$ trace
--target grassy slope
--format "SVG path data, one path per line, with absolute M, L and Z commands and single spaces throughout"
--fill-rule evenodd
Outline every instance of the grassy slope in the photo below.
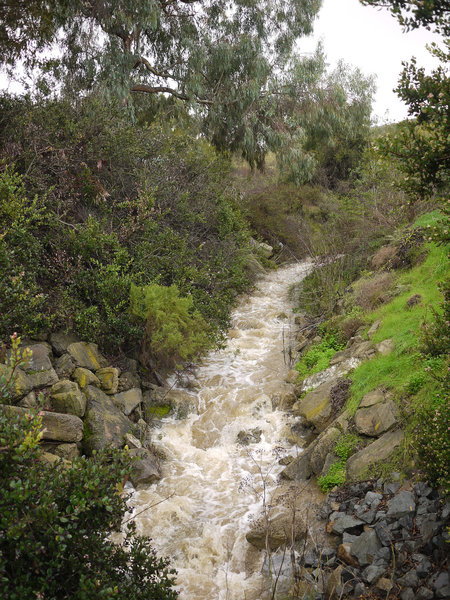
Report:
M 427 241 L 419 250 L 420 258 L 412 268 L 395 272 L 394 286 L 399 293 L 389 301 L 374 310 L 361 313 L 361 308 L 356 305 L 357 298 L 354 294 L 351 310 L 356 308 L 359 317 L 367 323 L 366 330 L 378 319 L 382 323 L 371 339 L 375 344 L 387 339 L 393 339 L 394 351 L 388 356 L 379 355 L 364 362 L 350 374 L 352 383 L 346 407 L 351 414 L 355 413 L 363 396 L 378 387 L 385 387 L 391 391 L 400 411 L 402 426 L 406 433 L 404 445 L 391 460 L 376 467 L 370 474 L 386 474 L 393 470 L 407 470 L 412 457 L 417 468 L 416 456 L 419 451 L 421 468 L 427 460 L 435 464 L 433 469 L 425 467 L 427 474 L 444 487 L 448 485 L 448 474 L 445 464 L 449 449 L 445 437 L 447 413 L 440 408 L 444 401 L 442 379 L 446 366 L 444 357 L 431 358 L 421 353 L 422 342 L 420 332 L 423 322 L 433 322 L 433 311 L 441 312 L 443 298 L 437 284 L 443 281 L 448 274 L 448 247 Z M 298 362 L 297 369 L 304 376 L 317 371 L 317 365 L 305 365 L 305 360 L 311 353 L 320 354 L 318 364 L 328 363 L 329 357 L 322 347 L 325 341 L 316 345 Z M 416 227 L 432 228 L 443 215 L 436 211 L 420 217 L 415 223 Z M 343 483 L 333 472 L 325 476 L 330 479 L 328 487 Z M 420 295 L 420 302 L 408 307 L 407 300 L 416 295 Z M 341 314 L 339 318 L 343 323 L 347 317 Z M 433 365 L 432 374 L 426 371 Z
M 374 344 L 391 337 L 394 341 L 395 349 L 389 356 L 379 356 L 360 365 L 352 375 L 353 384 L 351 389 L 352 395 L 347 407 L 354 414 L 363 395 L 381 385 L 385 385 L 395 392 L 401 394 L 406 391 L 409 383 L 418 379 L 424 372 L 424 362 L 418 351 L 420 343 L 418 336 L 420 325 L 423 320 L 431 317 L 430 308 L 438 308 L 442 298 L 436 283 L 444 278 L 448 270 L 447 252 L 444 247 L 429 243 L 424 247 L 428 255 L 422 263 L 400 274 L 398 284 L 405 287 L 405 291 L 401 293 L 392 300 L 375 311 L 366 314 L 366 318 L 371 323 L 380 318 L 383 323 L 373 337 Z M 435 222 L 439 216 L 437 212 L 423 216 L 416 224 L 422 226 Z M 410 308 L 407 304 L 407 299 L 418 293 L 422 298 L 420 303 Z M 427 385 L 434 385 L 430 381 Z

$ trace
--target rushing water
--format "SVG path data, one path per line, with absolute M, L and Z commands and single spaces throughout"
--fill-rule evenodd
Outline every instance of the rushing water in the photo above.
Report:
M 182 390 L 178 393 L 188 395 L 193 411 L 184 420 L 165 419 L 162 427 L 155 435 L 155 441 L 167 457 L 163 464 L 163 477 L 160 482 L 134 493 L 131 502 L 134 509 L 139 533 L 150 536 L 158 553 L 171 557 L 171 562 L 178 572 L 177 582 L 181 600 L 264 600 L 267 583 L 261 573 L 262 553 L 251 546 L 245 539 L 251 517 L 260 510 L 260 499 L 257 493 L 261 486 L 261 476 L 268 477 L 269 485 L 275 485 L 275 478 L 281 469 L 272 451 L 280 443 L 288 418 L 285 414 L 272 408 L 272 398 L 284 388 L 289 365 L 285 359 L 286 339 L 292 324 L 292 312 L 288 297 L 288 287 L 304 278 L 310 264 L 303 263 L 280 269 L 263 278 L 252 295 L 242 299 L 233 316 L 233 326 L 225 349 L 209 355 L 198 369 L 195 391 Z M 246 446 L 238 443 L 238 432 L 260 430 L 262 436 Z

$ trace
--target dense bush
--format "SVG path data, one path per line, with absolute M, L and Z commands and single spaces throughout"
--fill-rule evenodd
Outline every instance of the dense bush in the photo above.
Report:
M 177 595 L 173 588 L 173 571 L 169 569 L 167 560 L 157 557 L 148 539 L 135 536 L 133 523 L 125 529 L 121 543 L 116 545 L 111 539 L 111 534 L 119 531 L 128 506 L 120 485 L 130 470 L 130 459 L 119 450 L 103 451 L 90 459 L 80 458 L 69 464 L 61 462 L 51 466 L 43 458 L 39 443 L 42 426 L 40 414 L 30 412 L 21 417 L 9 415 L 0 408 L 0 597 L 5 600 L 29 600 L 37 598 L 74 600 L 129 599 L 175 600 Z M 18 350 L 18 340 L 14 339 L 11 367 L 21 364 L 23 357 Z M 9 383 L 0 380 L 0 404 L 4 401 Z
M 232 188 L 228 183 L 229 160 L 220 156 L 187 125 L 183 130 L 174 123 L 148 124 L 148 115 L 137 106 L 134 122 L 121 107 L 92 96 L 76 101 L 33 101 L 5 96 L 0 99 L 0 187 L 2 219 L 0 241 L 0 337 L 12 330 L 27 334 L 59 327 L 72 328 L 83 338 L 98 342 L 110 352 L 127 351 L 140 345 L 144 332 L 129 310 L 130 285 L 144 286 L 155 283 L 165 286 L 177 285 L 181 296 L 191 296 L 194 306 L 209 323 L 210 344 L 226 326 L 231 302 L 249 284 L 243 268 L 250 238 Z
M 177 287 L 173 285 L 169 287 L 153 284 L 142 287 L 138 287 L 132 284 L 131 291 L 131 313 L 145 323 L 145 335 L 141 355 L 145 366 L 152 366 L 152 361 L 157 361 L 158 365 L 169 369 L 180 368 L 184 364 L 195 359 L 208 345 L 208 325 L 198 311 L 194 310 L 192 297 L 180 297 Z
M 444 299 L 440 310 L 432 310 L 432 320 L 422 324 L 421 332 L 422 350 L 426 365 L 425 371 L 435 384 L 433 391 L 419 409 L 416 418 L 415 445 L 420 461 L 420 465 L 430 480 L 441 486 L 450 494 L 450 440 L 448 435 L 450 427 L 450 406 L 448 400 L 450 396 L 450 374 L 449 370 L 450 336 L 450 279 L 446 281 L 441 287 Z

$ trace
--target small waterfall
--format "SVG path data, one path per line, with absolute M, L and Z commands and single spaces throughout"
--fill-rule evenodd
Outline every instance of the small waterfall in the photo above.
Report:
M 163 479 L 156 484 L 134 492 L 130 502 L 136 515 L 138 533 L 151 537 L 158 553 L 171 557 L 172 565 L 178 572 L 177 582 L 181 600 L 265 600 L 268 586 L 261 572 L 263 555 L 245 540 L 251 517 L 260 511 L 260 501 L 255 491 L 261 483 L 261 473 L 268 476 L 268 485 L 274 487 L 281 468 L 273 452 L 282 442 L 282 431 L 289 420 L 289 416 L 272 408 L 272 397 L 286 387 L 285 380 L 289 367 L 285 360 L 283 343 L 292 327 L 292 310 L 288 296 L 289 287 L 303 278 L 310 268 L 310 263 L 299 263 L 265 275 L 252 294 L 243 298 L 234 312 L 228 342 L 224 349 L 210 354 L 198 369 L 195 390 L 177 390 L 187 396 L 194 411 L 183 420 L 165 419 L 160 430 L 155 431 L 154 441 L 167 457 L 163 464 Z M 244 446 L 237 441 L 239 432 L 249 433 L 250 444 Z

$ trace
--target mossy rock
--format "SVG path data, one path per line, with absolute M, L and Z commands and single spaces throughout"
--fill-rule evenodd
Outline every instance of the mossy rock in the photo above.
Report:
M 118 448 L 124 446 L 124 437 L 126 433 L 133 431 L 133 424 L 114 403 L 111 397 L 107 396 L 103 391 L 93 386 L 86 386 L 85 391 L 87 402 L 87 408 L 84 421 L 84 428 L 83 447 L 86 454 L 91 455 L 94 450 L 99 450 L 105 447 L 110 446 Z

